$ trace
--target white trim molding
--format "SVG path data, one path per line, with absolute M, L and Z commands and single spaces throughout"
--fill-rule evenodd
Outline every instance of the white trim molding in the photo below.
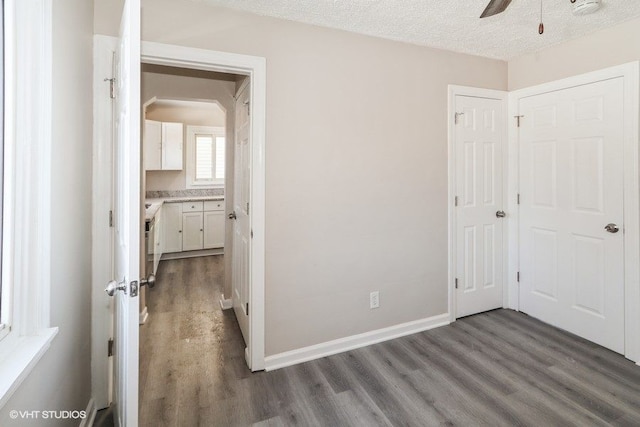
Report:
M 223 310 L 227 310 L 232 308 L 233 307 L 233 303 L 232 299 L 225 299 L 223 296 L 219 301 L 221 309 Z
M 449 313 L 442 314 L 426 318 L 351 336 L 293 350 L 269 356 L 265 360 L 265 370 L 270 371 L 336 354 L 382 342 L 409 335 L 421 332 L 449 324 Z
M 455 96 L 462 96 L 497 100 L 501 101 L 502 110 L 506 115 L 507 107 L 508 92 L 504 91 L 454 85 L 448 85 L 448 92 L 448 308 L 451 322 L 455 322 L 457 313 L 455 291 L 456 263 L 456 222 L 455 199 L 456 192 L 455 159 Z M 509 219 L 511 215 L 506 216 L 503 231 L 503 307 L 506 307 L 508 296 L 507 282 L 509 253 L 507 244 L 510 230 Z M 503 206 L 507 206 L 507 171 L 509 151 L 507 133 L 506 116 L 501 136 L 503 143 L 502 151 L 503 169 L 503 177 L 501 185 L 503 186 Z
M 640 61 L 625 64 L 515 91 L 509 94 L 509 116 L 517 115 L 520 99 L 541 94 L 615 78 L 622 78 L 624 82 L 624 140 L 623 144 L 624 156 L 624 229 L 625 241 L 624 245 L 625 339 L 625 357 L 640 364 L 640 179 L 639 166 L 640 162 L 638 146 L 640 139 L 639 117 L 640 113 Z M 512 182 L 509 187 L 509 201 L 512 208 L 517 196 L 517 184 L 519 177 L 519 157 L 514 154 L 509 157 L 509 178 Z M 509 307 L 517 310 L 519 289 L 514 274 L 509 283 Z M 509 246 L 512 257 L 510 268 L 518 267 L 518 239 L 516 234 L 510 234 Z M 515 153 L 519 144 L 517 130 L 513 124 L 509 127 L 511 144 Z M 514 216 L 513 220 L 518 228 L 519 218 Z

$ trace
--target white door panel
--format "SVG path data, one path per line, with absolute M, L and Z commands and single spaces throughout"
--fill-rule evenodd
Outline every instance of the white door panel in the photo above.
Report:
M 522 311 L 621 353 L 624 349 L 623 212 L 623 92 L 622 79 L 614 79 L 521 99 L 518 113 L 524 116 L 520 130 L 520 237 L 521 241 L 520 268 L 520 307 Z M 621 231 L 614 234 L 604 230 L 608 223 L 617 224 Z
M 249 305 L 249 283 L 250 249 L 251 229 L 249 213 L 250 205 L 250 183 L 251 173 L 250 152 L 251 144 L 250 137 L 251 133 L 249 117 L 250 109 L 250 88 L 248 83 L 238 94 L 236 98 L 235 109 L 234 179 L 233 189 L 234 193 L 233 204 L 236 217 L 233 222 L 232 267 L 233 308 L 245 341 L 248 345 L 250 338 L 249 317 L 251 313 Z
M 502 210 L 502 157 L 503 113 L 501 100 L 461 96 L 455 96 L 455 108 L 458 113 L 459 121 L 455 128 L 454 142 L 455 146 L 456 188 L 458 203 L 456 210 L 456 276 L 457 280 L 456 301 L 456 318 L 501 307 L 503 299 L 502 290 L 502 238 L 503 220 L 496 217 L 496 212 Z
M 125 0 L 121 22 L 119 46 L 116 53 L 117 73 L 115 82 L 117 86 L 114 117 L 116 122 L 114 153 L 115 164 L 114 207 L 115 240 L 114 255 L 116 280 L 126 285 L 126 291 L 115 292 L 114 377 L 114 421 L 117 426 L 135 426 L 138 422 L 138 366 L 139 298 L 130 294 L 129 282 L 138 280 L 140 276 L 141 209 L 140 186 L 140 129 L 140 0 Z

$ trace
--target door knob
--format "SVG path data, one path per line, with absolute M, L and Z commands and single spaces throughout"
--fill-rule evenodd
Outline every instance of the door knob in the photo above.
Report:
M 118 282 L 115 280 L 111 280 L 107 285 L 105 289 L 105 292 L 111 297 L 115 295 L 116 291 L 122 290 L 126 295 L 127 291 L 126 281 L 124 279 L 122 282 Z
M 145 279 L 141 279 L 140 282 L 140 286 L 149 286 L 147 287 L 152 288 L 154 287 L 156 282 L 156 278 L 154 274 L 149 274 L 147 278 Z
M 619 227 L 615 224 L 613 223 L 609 223 L 604 227 L 606 231 L 612 233 L 616 233 L 619 231 Z
M 504 211 L 500 210 L 496 212 L 496 217 L 498 218 L 502 218 L 506 217 L 506 213 Z
M 228 214 L 228 218 L 234 220 L 237 218 L 236 215 L 235 211 L 232 211 L 232 212 Z

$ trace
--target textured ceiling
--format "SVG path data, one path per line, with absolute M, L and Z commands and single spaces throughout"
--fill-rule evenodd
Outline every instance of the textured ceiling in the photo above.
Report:
M 513 0 L 506 12 L 489 18 L 478 19 L 489 0 L 192 0 L 270 16 L 416 44 L 504 60 L 508 60 L 527 53 L 531 53 L 560 42 L 578 37 L 640 16 L 640 0 L 602 0 L 602 8 L 590 16 L 573 16 L 572 5 L 569 0 L 543 0 L 543 21 L 545 25 L 545 35 L 537 35 L 540 15 L 540 0 Z

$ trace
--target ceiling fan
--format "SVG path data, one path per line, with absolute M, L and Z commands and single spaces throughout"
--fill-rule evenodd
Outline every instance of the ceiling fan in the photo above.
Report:
M 480 18 L 485 18 L 504 12 L 510 4 L 512 0 L 491 0 L 481 14 Z M 600 0 L 570 0 L 571 4 L 579 3 L 574 6 L 574 14 L 586 14 L 596 11 L 600 6 Z

